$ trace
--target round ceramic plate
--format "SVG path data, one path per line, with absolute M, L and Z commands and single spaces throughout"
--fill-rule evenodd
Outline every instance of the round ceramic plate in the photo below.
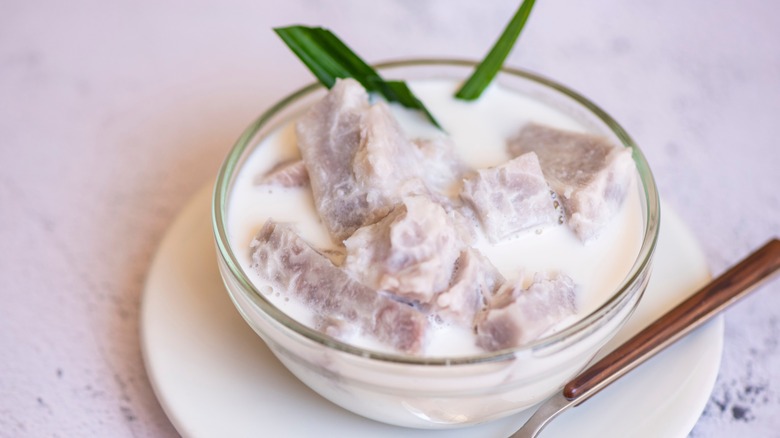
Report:
M 170 228 L 161 244 L 148 274 L 141 316 L 142 344 L 146 366 L 155 392 L 167 414 L 179 432 L 186 437 L 330 436 L 349 437 L 506 437 L 531 414 L 527 411 L 506 419 L 467 428 L 441 431 L 404 429 L 368 420 L 337 407 L 310 390 L 286 370 L 242 319 L 233 306 L 219 276 L 210 219 L 211 187 L 206 187 L 197 194 Z M 666 350 L 582 405 L 563 414 L 544 431 L 542 437 L 684 437 L 691 430 L 701 413 L 713 387 L 720 363 L 723 337 L 723 320 L 719 317 Z M 667 207 L 663 206 L 661 234 L 655 258 L 655 267 L 650 284 L 637 310 L 624 328 L 607 348 L 613 348 L 710 280 L 702 252 L 683 224 Z

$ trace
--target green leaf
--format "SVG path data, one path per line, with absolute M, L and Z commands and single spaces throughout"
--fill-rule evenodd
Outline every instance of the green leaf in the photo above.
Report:
M 405 82 L 399 81 L 386 81 L 369 65 L 358 56 L 336 36 L 330 31 L 320 27 L 291 26 L 273 29 L 287 45 L 302 61 L 324 86 L 331 88 L 338 78 L 355 78 L 367 91 L 380 93 L 388 102 L 396 102 L 408 108 L 421 111 L 436 127 L 441 128 L 439 124 L 423 104 L 411 91 Z
M 457 92 L 456 97 L 463 100 L 474 100 L 480 97 L 483 92 L 496 76 L 513 47 L 521 32 L 535 3 L 535 0 L 524 0 L 516 13 L 490 51 L 480 64 L 476 68 L 472 75 Z
M 392 101 L 397 102 L 408 108 L 416 109 L 422 112 L 436 127 L 442 129 L 434 117 L 424 105 L 412 92 L 408 85 L 403 81 L 384 81 L 382 93 L 388 101 Z

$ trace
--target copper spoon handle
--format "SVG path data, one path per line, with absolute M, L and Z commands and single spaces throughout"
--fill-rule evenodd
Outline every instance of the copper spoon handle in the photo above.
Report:
M 606 381 L 619 370 L 625 373 L 637 366 L 645 356 L 650 357 L 695 329 L 719 312 L 747 294 L 764 279 L 768 277 L 780 268 L 780 240 L 772 239 L 768 243 L 701 289 L 576 377 L 564 387 L 563 394 L 569 400 L 579 404 L 603 388 Z
M 715 279 L 613 351 L 581 373 L 568 383 L 563 390 L 544 403 L 522 428 L 512 437 L 535 437 L 550 420 L 566 409 L 580 404 L 657 353 L 703 324 L 716 314 L 746 295 L 780 268 L 780 240 L 775 238 Z

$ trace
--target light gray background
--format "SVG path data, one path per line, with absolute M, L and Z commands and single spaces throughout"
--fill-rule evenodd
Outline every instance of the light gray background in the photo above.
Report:
M 214 176 L 224 155 L 246 125 L 272 102 L 312 78 L 269 29 L 273 26 L 297 23 L 325 25 L 333 29 L 369 61 L 414 56 L 481 58 L 516 8 L 516 1 L 389 0 L 379 1 L 162 1 L 156 2 L 80 0 L 57 2 L 7 0 L 0 2 L 0 380 L 0 436 L 176 436 L 155 398 L 145 373 L 139 348 L 138 315 L 144 278 L 160 238 L 190 196 Z M 761 0 L 742 1 L 540 0 L 508 64 L 527 68 L 562 81 L 600 104 L 627 128 L 647 154 L 665 201 L 683 217 L 703 246 L 714 274 L 780 232 L 780 144 L 780 3 Z M 777 436 L 780 425 L 779 281 L 774 282 L 728 312 L 723 364 L 711 399 L 692 437 Z

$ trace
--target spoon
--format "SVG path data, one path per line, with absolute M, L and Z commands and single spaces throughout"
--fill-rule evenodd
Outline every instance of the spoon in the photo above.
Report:
M 545 401 L 522 427 L 509 438 L 534 438 L 557 416 L 569 408 L 578 406 L 609 385 L 636 367 L 703 324 L 715 315 L 746 295 L 780 268 L 780 241 L 776 238 L 770 241 L 662 316 L 623 344 L 578 375 L 564 386 L 563 390 Z

